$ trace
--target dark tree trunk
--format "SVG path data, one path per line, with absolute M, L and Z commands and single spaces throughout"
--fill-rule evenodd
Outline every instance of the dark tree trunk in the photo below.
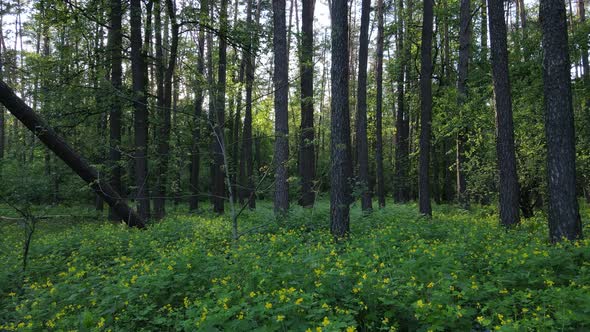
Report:
M 225 190 L 225 172 L 224 161 L 225 139 L 224 135 L 225 121 L 225 106 L 227 51 L 227 4 L 228 0 L 222 0 L 220 10 L 219 52 L 218 76 L 218 80 L 216 92 L 214 128 L 213 143 L 213 157 L 214 161 L 213 166 L 213 211 L 220 214 L 224 212 Z
M 189 201 L 189 211 L 196 211 L 199 207 L 199 182 L 200 160 L 200 153 L 199 148 L 200 134 L 203 112 L 203 87 L 204 74 L 205 40 L 204 29 L 200 28 L 198 34 L 198 48 L 197 71 L 197 77 L 195 89 L 195 111 L 194 109 L 195 118 L 193 122 L 194 126 L 192 147 L 191 156 L 190 191 L 191 193 Z M 208 14 L 208 1 L 206 0 L 201 1 L 200 18 L 204 21 L 206 21 Z
M 404 47 L 404 40 L 406 37 L 404 33 L 404 25 L 407 32 L 409 25 L 409 17 L 405 20 L 404 6 L 403 0 L 399 0 L 399 7 L 397 38 L 397 53 L 401 55 L 399 63 L 397 82 L 397 99 L 395 148 L 395 177 L 394 200 L 399 203 L 407 202 L 410 198 L 408 173 L 409 165 L 409 114 L 406 110 L 405 97 L 405 80 L 409 73 L 408 62 L 410 59 L 410 47 Z
M 459 53 L 458 76 L 457 84 L 458 96 L 458 105 L 461 121 L 461 127 L 457 136 L 456 147 L 456 176 L 457 196 L 459 204 L 463 207 L 468 207 L 468 199 L 466 189 L 465 168 L 464 170 L 465 156 L 465 145 L 467 142 L 467 130 L 464 119 L 464 106 L 467 99 L 468 89 L 467 85 L 470 51 L 471 29 L 471 21 L 470 0 L 461 0 L 460 11 Z
M 503 0 L 489 0 L 488 6 L 491 46 L 491 57 L 496 113 L 497 142 L 496 146 L 500 181 L 499 186 L 500 223 L 506 227 L 511 227 L 519 222 L 519 186 L 517 177 L 514 138 L 511 94 L 508 65 L 507 32 L 504 16 Z
M 376 148 L 375 152 L 376 168 L 377 192 L 378 203 L 380 208 L 385 207 L 385 192 L 384 185 L 383 162 L 382 110 L 383 98 L 383 55 L 384 33 L 384 9 L 383 0 L 377 0 L 377 10 L 378 30 L 377 37 L 376 60 Z
M 545 126 L 547 145 L 547 162 L 549 205 L 548 209 L 549 233 L 552 242 L 557 242 L 563 239 L 574 240 L 582 237 L 582 227 L 576 194 L 576 185 L 574 117 L 572 101 L 568 39 L 565 4 L 563 0 L 541 0 L 539 16 L 543 35 L 542 42 L 544 54 L 543 61 L 543 68 L 545 111 Z
M 315 176 L 315 153 L 314 130 L 313 73 L 314 69 L 313 60 L 313 24 L 314 6 L 315 0 L 302 0 L 302 40 L 300 50 L 301 58 L 300 62 L 301 82 L 301 135 L 299 159 L 299 169 L 301 180 L 301 196 L 299 202 L 302 207 L 309 207 L 313 206 L 315 199 L 313 184 Z
M 248 199 L 248 204 L 251 209 L 255 209 L 255 191 L 253 178 L 254 172 L 253 154 L 252 147 L 253 143 L 252 128 L 252 98 L 254 75 L 254 56 L 252 51 L 254 43 L 255 33 L 253 33 L 254 28 L 252 25 L 252 14 L 253 0 L 248 0 L 247 11 L 247 22 L 250 33 L 248 40 L 248 44 L 243 56 L 246 58 L 246 100 L 243 129 L 242 147 L 241 151 L 242 155 L 240 166 L 240 182 L 242 185 L 243 194 L 240 196 Z M 258 18 L 259 7 L 258 5 L 257 14 Z
M 430 160 L 431 139 L 432 131 L 431 125 L 432 119 L 432 84 L 431 80 L 432 72 L 432 46 L 433 24 L 433 0 L 424 0 L 424 8 L 422 30 L 421 57 L 420 90 L 421 102 L 421 119 L 419 172 L 419 210 L 422 215 L 432 216 L 432 211 L 430 197 L 430 180 L 429 176 Z
M 25 104 L 23 100 L 16 96 L 12 89 L 2 81 L 0 81 L 0 102 L 21 122 L 32 132 L 36 135 L 43 144 L 57 155 L 60 159 L 86 182 L 99 195 L 113 208 L 120 219 L 126 222 L 129 226 L 144 227 L 144 219 L 133 211 L 126 203 L 122 197 L 111 187 L 109 183 L 99 176 L 98 172 L 81 156 L 34 112 L 30 107 Z
M 331 222 L 330 226 L 331 232 L 337 239 L 346 236 L 349 231 L 349 204 L 351 203 L 350 182 L 352 174 L 352 167 L 351 158 L 349 101 L 348 97 L 349 89 L 348 79 L 349 71 L 348 36 L 347 1 L 332 1 L 331 7 L 332 21 L 332 48 L 331 87 L 332 91 L 331 106 L 331 168 L 329 173 L 331 181 L 330 196 L 330 214 Z
M 135 112 L 134 116 L 135 142 L 135 157 L 136 199 L 138 203 L 138 212 L 142 219 L 148 219 L 150 215 L 149 188 L 148 177 L 148 161 L 147 157 L 148 143 L 148 121 L 146 71 L 145 62 L 145 55 L 142 50 L 141 27 L 141 0 L 130 0 L 131 49 L 131 62 L 133 94 L 133 103 Z
M 361 206 L 363 211 L 370 211 L 372 207 L 371 193 L 369 189 L 368 141 L 367 132 L 367 72 L 368 50 L 368 35 L 370 8 L 371 0 L 362 0 L 361 19 L 359 42 L 359 58 L 357 94 L 356 134 L 356 147 L 358 166 L 358 181 L 360 185 L 361 193 Z
M 482 62 L 486 62 L 488 58 L 488 30 L 487 7 L 487 0 L 481 0 L 481 34 L 480 38 L 481 58 Z
M 122 171 L 121 162 L 121 99 L 117 98 L 117 93 L 122 90 L 122 11 L 121 0 L 110 0 L 110 22 L 111 26 L 109 31 L 108 50 L 110 54 L 111 68 L 111 87 L 114 93 L 110 99 L 109 138 L 109 154 L 111 175 L 110 176 L 110 183 L 115 191 L 122 193 L 121 175 Z M 117 218 L 114 209 L 110 207 L 109 212 L 109 219 L 113 220 Z
M 289 204 L 287 175 L 287 164 L 289 155 L 288 128 L 288 74 L 286 28 L 285 9 L 285 0 L 273 0 L 273 12 L 274 34 L 273 38 L 274 50 L 274 73 L 273 77 L 275 90 L 274 97 L 275 121 L 275 154 L 274 158 L 275 162 L 275 190 L 274 207 L 275 213 L 284 214 L 288 210 Z
M 155 219 L 162 219 L 165 215 L 165 204 L 167 192 L 167 177 L 170 152 L 170 136 L 171 122 L 172 96 L 173 78 L 176 65 L 179 33 L 179 26 L 176 19 L 176 11 L 172 0 L 166 0 L 166 9 L 171 25 L 171 37 L 170 50 L 168 56 L 168 62 L 163 73 L 163 92 L 161 96 L 163 99 L 161 103 L 162 107 L 158 110 L 160 115 L 159 125 L 158 146 L 158 171 L 156 195 L 154 202 L 154 215 Z M 164 67 L 163 61 L 159 66 Z

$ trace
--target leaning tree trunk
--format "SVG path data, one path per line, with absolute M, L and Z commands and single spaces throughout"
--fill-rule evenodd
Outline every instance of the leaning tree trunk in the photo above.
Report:
M 40 141 L 44 144 L 52 151 L 67 165 L 75 172 L 99 195 L 112 207 L 121 220 L 125 221 L 129 226 L 144 227 L 145 225 L 144 219 L 133 211 L 120 196 L 118 192 L 113 189 L 106 179 L 100 177 L 98 172 L 81 156 L 49 126 L 21 99 L 19 98 L 7 84 L 0 80 L 0 102 L 21 122 L 32 132 L 38 137 Z
M 285 0 L 273 0 L 273 11 L 274 33 L 273 41 L 274 45 L 274 74 L 273 76 L 275 91 L 274 107 L 275 111 L 275 173 L 275 192 L 274 207 L 275 213 L 282 214 L 286 213 L 289 206 L 287 174 L 287 164 L 289 152 L 288 139 L 288 74 L 287 51 L 285 8 Z
M 504 2 L 500 0 L 489 0 L 488 5 L 491 45 L 491 59 L 496 111 L 497 140 L 496 144 L 500 182 L 499 183 L 499 194 L 500 223 L 506 227 L 511 227 L 519 222 L 519 186 L 517 176 L 514 140 L 514 133 L 510 85 L 508 65 L 507 34 L 506 24 L 504 18 Z
M 349 73 L 347 1 L 332 1 L 331 7 L 332 23 L 332 45 L 331 86 L 332 90 L 331 107 L 331 168 L 330 173 L 331 177 L 330 200 L 331 233 L 337 238 L 345 237 L 349 233 L 350 216 L 349 205 L 351 201 L 350 184 L 352 173 L 350 142 L 349 91 Z
M 542 41 L 544 54 L 543 61 L 543 68 L 545 111 L 545 127 L 547 146 L 547 166 L 549 206 L 548 211 L 549 233 L 552 243 L 563 239 L 574 240 L 582 237 L 582 227 L 576 194 L 576 185 L 574 117 L 572 102 L 568 40 L 565 3 L 561 0 L 540 0 L 540 20 L 543 34 Z
M 421 99 L 421 120 L 419 172 L 419 210 L 421 214 L 428 216 L 432 216 L 432 211 L 430 199 L 430 181 L 429 177 L 431 140 L 432 130 L 432 84 L 431 80 L 432 72 L 432 46 L 433 24 L 433 0 L 424 0 L 421 53 L 420 93 Z
M 368 50 L 368 35 L 370 8 L 371 0 L 362 0 L 360 33 L 359 38 L 359 60 L 358 73 L 357 96 L 356 135 L 356 148 L 358 164 L 358 178 L 361 188 L 361 207 L 364 212 L 372 210 L 372 203 L 371 194 L 369 188 L 368 142 L 367 131 L 367 72 Z

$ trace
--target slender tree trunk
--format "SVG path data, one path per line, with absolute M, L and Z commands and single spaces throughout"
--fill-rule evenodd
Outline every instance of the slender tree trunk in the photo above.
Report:
M 135 141 L 135 153 L 136 199 L 138 203 L 138 213 L 142 219 L 149 219 L 150 215 L 149 189 L 148 174 L 148 161 L 147 157 L 148 143 L 148 114 L 147 103 L 145 55 L 142 48 L 141 29 L 141 0 L 130 0 L 131 49 L 131 65 L 134 97 L 133 102 L 135 113 L 134 117 Z
M 81 156 L 49 126 L 28 106 L 12 90 L 4 81 L 0 81 L 0 102 L 21 122 L 31 131 L 52 151 L 69 167 L 81 177 L 97 194 L 101 195 L 108 204 L 113 207 L 120 219 L 126 222 L 129 226 L 144 227 L 144 219 L 133 211 L 125 202 L 123 198 L 111 187 L 109 183 L 99 176 L 98 172 Z
M 431 80 L 432 72 L 432 45 L 433 23 L 433 0 L 424 0 L 424 7 L 422 31 L 421 58 L 420 88 L 421 94 L 421 114 L 420 153 L 419 182 L 419 209 L 421 214 L 431 216 L 432 212 L 430 197 L 430 175 L 429 177 L 431 140 L 432 130 L 431 126 L 432 118 L 432 84 Z
M 362 0 L 360 33 L 359 38 L 359 57 L 357 93 L 356 137 L 356 148 L 358 164 L 358 178 L 361 189 L 361 206 L 363 211 L 370 211 L 372 207 L 371 193 L 369 189 L 368 141 L 367 132 L 367 72 L 368 50 L 368 35 L 370 8 L 371 0 Z
M 273 13 L 274 33 L 273 37 L 274 51 L 274 73 L 273 77 L 275 89 L 274 98 L 275 120 L 275 184 L 275 190 L 274 209 L 276 214 L 285 214 L 289 207 L 288 184 L 287 180 L 288 176 L 287 164 L 289 156 L 289 147 L 288 136 L 289 132 L 288 123 L 288 72 L 286 31 L 285 8 L 285 0 L 273 0 Z
M 459 53 L 458 76 L 457 84 L 458 96 L 458 105 L 461 121 L 461 127 L 456 139 L 456 177 L 457 195 L 458 201 L 461 206 L 466 208 L 468 205 L 468 200 L 466 188 L 466 182 L 464 166 L 465 160 L 465 145 L 467 142 L 467 129 L 465 124 L 464 115 L 465 109 L 464 105 L 467 100 L 468 88 L 467 84 L 470 54 L 471 28 L 471 17 L 470 0 L 461 0 L 460 11 Z
M 200 153 L 199 148 L 200 134 L 203 112 L 203 88 L 204 74 L 205 40 L 204 29 L 200 27 L 198 34 L 198 48 L 197 71 L 197 77 L 195 89 L 195 108 L 194 112 L 195 116 L 191 157 L 191 163 L 190 188 L 191 195 L 189 201 L 189 211 L 196 211 L 199 207 L 199 182 L 200 160 Z M 206 21 L 208 14 L 208 1 L 206 0 L 201 1 L 200 16 L 201 20 Z
M 488 56 L 488 30 L 487 7 L 487 0 L 481 0 L 481 26 L 480 24 L 481 29 L 480 44 L 481 54 L 481 58 L 484 63 L 487 62 Z
M 167 192 L 167 177 L 170 154 L 170 136 L 171 122 L 172 96 L 173 79 L 176 66 L 179 34 L 179 26 L 176 19 L 176 11 L 172 0 L 166 0 L 166 9 L 171 25 L 171 37 L 170 50 L 168 56 L 168 62 L 163 73 L 163 81 L 162 106 L 159 110 L 160 116 L 158 143 L 158 166 L 157 189 L 156 197 L 154 200 L 154 215 L 155 219 L 162 219 L 165 215 L 165 204 Z M 165 67 L 162 62 L 159 66 Z M 157 13 L 156 17 L 160 16 Z
M 394 200 L 399 203 L 407 202 L 410 198 L 408 173 L 409 163 L 409 112 L 406 111 L 405 96 L 405 81 L 409 76 L 410 47 L 404 47 L 404 41 L 406 37 L 404 29 L 407 31 L 410 25 L 409 17 L 404 20 L 405 15 L 404 10 L 404 0 L 399 0 L 398 9 L 399 13 L 398 17 L 397 46 L 397 53 L 401 55 L 399 63 L 397 82 L 397 102 L 395 143 L 396 147 L 395 152 L 395 177 Z
M 552 242 L 557 242 L 563 239 L 574 240 L 582 237 L 582 226 L 576 194 L 576 185 L 574 117 L 572 101 L 568 39 L 565 4 L 563 0 L 541 0 L 539 16 L 543 35 L 542 40 L 544 54 L 543 61 L 543 68 L 545 111 L 545 126 L 547 146 L 547 168 L 549 200 L 548 218 L 549 224 L 549 234 Z
M 214 158 L 213 195 L 213 208 L 215 212 L 220 214 L 224 212 L 225 190 L 225 175 L 223 150 L 225 149 L 225 139 L 224 135 L 225 121 L 226 76 L 227 54 L 227 31 L 228 27 L 227 16 L 227 4 L 228 0 L 221 0 L 220 15 L 219 48 L 218 82 L 217 84 L 215 108 L 216 112 L 213 142 L 214 151 L 213 160 Z
M 121 175 L 122 171 L 121 162 L 121 100 L 118 96 L 122 91 L 122 9 L 121 0 L 110 0 L 110 21 L 111 26 L 109 31 L 108 50 L 110 54 L 111 68 L 111 88 L 113 92 L 110 99 L 109 138 L 109 148 L 110 170 L 111 171 L 110 180 L 111 185 L 115 191 L 122 193 Z M 109 212 L 109 219 L 113 221 L 116 217 L 114 209 L 110 207 Z
M 315 199 L 313 184 L 315 176 L 315 161 L 314 122 L 313 83 L 314 73 L 313 54 L 314 50 L 313 35 L 313 24 L 314 6 L 315 0 L 302 0 L 302 41 L 300 49 L 301 58 L 300 63 L 301 87 L 301 132 L 299 160 L 299 169 L 301 180 L 301 196 L 299 202 L 302 207 L 309 207 L 313 206 Z
M 332 23 L 332 36 L 331 87 L 332 91 L 331 106 L 331 161 L 330 177 L 331 181 L 330 194 L 330 226 L 331 232 L 337 239 L 346 236 L 350 230 L 349 205 L 351 201 L 350 188 L 350 182 L 352 174 L 350 143 L 349 88 L 348 84 L 349 74 L 349 57 L 347 7 L 347 1 L 333 1 L 331 5 Z
M 589 39 L 587 35 L 582 41 L 581 46 L 582 65 L 584 78 L 586 82 L 587 87 L 590 87 L 590 71 L 588 47 Z M 578 5 L 579 19 L 582 26 L 584 26 L 586 20 L 585 15 L 585 4 L 584 0 L 578 0 Z M 590 108 L 590 105 L 586 106 Z M 587 101 L 590 102 L 590 100 Z
M 376 165 L 377 195 L 379 207 L 381 208 L 385 207 L 385 195 L 383 167 L 383 144 L 382 121 L 383 88 L 383 61 L 384 27 L 384 7 L 383 0 L 377 0 L 377 10 L 378 30 L 377 37 L 376 60 L 376 151 L 375 155 Z
M 496 144 L 500 182 L 499 187 L 500 223 L 506 227 L 511 227 L 519 222 L 519 187 L 516 168 L 516 162 L 514 142 L 514 133 L 510 84 L 508 66 L 507 31 L 505 22 L 503 0 L 489 0 L 488 7 L 491 42 L 491 56 L 496 112 L 497 144 Z

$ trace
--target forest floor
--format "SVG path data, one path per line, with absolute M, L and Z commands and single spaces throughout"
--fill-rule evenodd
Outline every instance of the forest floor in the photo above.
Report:
M 23 228 L 14 222 L 2 221 L 0 228 L 0 330 L 161 331 L 177 330 L 228 331 L 306 331 L 445 330 L 449 331 L 524 330 L 590 330 L 590 241 L 549 245 L 546 218 L 540 214 L 508 232 L 499 226 L 493 207 L 477 207 L 468 212 L 452 206 L 435 206 L 433 220 L 420 219 L 415 205 L 390 205 L 365 217 L 355 205 L 352 210 L 350 238 L 337 244 L 329 233 L 329 208 L 327 202 L 320 202 L 314 210 L 294 207 L 285 221 L 275 222 L 271 203 L 259 201 L 259 208 L 240 217 L 240 228 L 244 233 L 237 242 L 231 241 L 231 224 L 228 217 L 217 217 L 208 213 L 193 215 L 178 212 L 145 230 L 132 229 L 102 221 L 78 220 L 95 214 L 90 210 L 62 208 L 49 214 L 75 214 L 80 218 L 56 218 L 40 221 L 33 236 L 26 275 L 22 275 Z M 583 211 L 587 235 L 589 210 Z M 10 211 L 3 206 L 0 214 L 7 215 Z

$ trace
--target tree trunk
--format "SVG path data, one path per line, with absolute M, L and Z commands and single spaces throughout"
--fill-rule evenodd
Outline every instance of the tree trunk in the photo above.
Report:
M 433 0 L 424 0 L 424 8 L 422 30 L 421 57 L 420 90 L 421 104 L 421 120 L 420 145 L 419 188 L 419 210 L 421 214 L 428 216 L 432 216 L 432 211 L 430 199 L 430 181 L 429 176 L 430 158 L 431 140 L 432 130 L 431 126 L 432 118 L 432 84 L 431 80 L 432 72 L 432 45 L 433 23 Z
M 468 89 L 467 85 L 470 51 L 471 29 L 471 17 L 470 0 L 461 0 L 460 11 L 459 53 L 458 76 L 457 84 L 458 96 L 458 105 L 461 122 L 460 130 L 457 136 L 456 147 L 456 176 L 457 196 L 459 204 L 465 208 L 468 206 L 468 199 L 466 189 L 466 182 L 464 170 L 465 156 L 465 145 L 467 142 L 467 127 L 464 120 L 465 104 L 467 100 Z
M 497 144 L 496 144 L 500 182 L 499 187 L 500 223 L 506 227 L 511 227 L 519 222 L 519 186 L 517 177 L 513 126 L 512 105 L 508 65 L 507 36 L 506 24 L 504 18 L 504 11 L 503 0 L 490 0 L 488 5 L 491 45 L 491 59 L 496 111 Z
M 158 70 L 163 74 L 163 87 L 161 107 L 158 111 L 160 115 L 159 124 L 158 147 L 158 171 L 156 195 L 154 202 L 154 217 L 157 221 L 165 216 L 165 204 L 167 192 L 167 177 L 170 154 L 170 136 L 171 122 L 172 96 L 173 78 L 176 65 L 179 33 L 179 26 L 176 20 L 176 11 L 172 0 L 166 0 L 166 9 L 171 25 L 171 40 L 167 66 L 164 67 L 163 58 L 160 58 L 161 62 L 157 65 L 162 68 Z M 159 17 L 158 13 L 155 17 Z M 162 50 L 159 54 L 162 55 Z
M 99 195 L 113 208 L 120 219 L 126 222 L 129 226 L 144 227 L 145 225 L 144 219 L 133 211 L 110 185 L 107 181 L 100 177 L 97 171 L 65 141 L 50 127 L 27 105 L 13 91 L 4 81 L 0 81 L 0 102 L 21 122 L 32 132 L 52 151 Z
M 288 176 L 287 164 L 289 156 L 288 127 L 288 74 L 286 28 L 285 9 L 285 0 L 273 0 L 273 13 L 274 33 L 273 37 L 274 51 L 274 73 L 273 77 L 275 90 L 274 97 L 275 121 L 275 154 L 274 158 L 275 162 L 275 190 L 274 209 L 276 214 L 285 214 L 289 207 L 288 186 L 287 180 Z
M 410 25 L 409 16 L 405 21 L 404 4 L 403 0 L 399 0 L 399 8 L 397 38 L 397 52 L 400 56 L 397 81 L 397 102 L 395 143 L 396 147 L 395 152 L 395 177 L 394 200 L 399 203 L 407 202 L 410 198 L 408 173 L 409 165 L 409 112 L 406 111 L 405 96 L 405 81 L 409 76 L 410 47 L 404 47 L 404 41 L 406 37 L 404 33 L 404 25 L 407 32 Z
M 385 195 L 383 167 L 383 149 L 382 116 L 383 92 L 383 61 L 384 27 L 384 9 L 383 0 L 377 0 L 377 10 L 378 30 L 377 37 L 376 60 L 376 150 L 375 154 L 376 166 L 377 193 L 378 203 L 380 208 L 385 207 Z
M 109 138 L 110 179 L 110 183 L 114 190 L 120 193 L 122 192 L 121 175 L 122 171 L 121 164 L 121 100 L 116 95 L 122 91 L 122 10 L 121 0 L 110 0 L 110 22 L 111 26 L 109 31 L 108 50 L 110 54 L 111 68 L 111 88 L 113 92 L 110 99 Z M 116 217 L 114 209 L 110 207 L 109 212 L 109 219 L 113 221 Z
M 131 62 L 133 94 L 133 102 L 135 113 L 134 117 L 135 141 L 135 155 L 136 199 L 138 203 L 138 213 L 142 219 L 149 219 L 150 215 L 149 189 L 148 174 L 148 161 L 147 157 L 148 145 L 148 114 L 147 103 L 145 55 L 142 48 L 141 29 L 141 0 L 131 0 L 130 5 L 131 47 Z
M 565 4 L 563 0 L 541 0 L 539 16 L 542 30 L 542 42 L 544 54 L 543 61 L 543 68 L 545 111 L 545 127 L 547 146 L 547 166 L 549 206 L 548 210 L 549 234 L 552 242 L 557 242 L 563 239 L 574 240 L 582 237 L 582 227 L 576 194 L 576 185 L 574 117 L 572 99 L 568 45 L 568 39 Z
M 332 91 L 331 106 L 331 168 L 329 173 L 331 181 L 330 194 L 330 226 L 331 232 L 337 239 L 346 236 L 349 231 L 349 205 L 351 201 L 350 188 L 350 180 L 352 172 L 350 141 L 349 90 L 348 81 L 349 69 L 348 38 L 347 1 L 333 1 L 331 5 L 332 21 L 332 32 L 331 87 Z
M 196 211 L 199 207 L 199 182 L 200 160 L 199 142 L 200 140 L 200 128 L 202 121 L 201 117 L 203 116 L 203 88 L 202 88 L 204 77 L 205 37 L 203 28 L 200 28 L 198 34 L 198 48 L 197 71 L 197 77 L 195 89 L 195 111 L 194 109 L 195 118 L 193 122 L 194 126 L 192 147 L 191 156 L 190 190 L 191 194 L 189 201 L 189 211 Z M 208 12 L 208 1 L 206 0 L 201 1 L 200 17 L 204 22 L 207 18 Z
M 301 196 L 299 202 L 302 207 L 309 207 L 313 206 L 315 199 L 313 184 L 315 176 L 315 157 L 314 126 L 313 79 L 314 75 L 313 54 L 314 50 L 313 45 L 313 24 L 314 6 L 315 0 L 302 0 L 302 41 L 300 51 L 301 57 L 300 64 L 301 86 L 301 132 L 299 162 L 299 168 L 301 180 Z
M 356 148 L 358 164 L 358 180 L 361 192 L 361 204 L 362 210 L 366 212 L 372 210 L 372 203 L 371 194 L 369 188 L 368 142 L 367 131 L 367 72 L 368 50 L 368 35 L 370 8 L 371 0 L 362 0 L 360 33 L 359 38 L 359 57 L 357 93 L 356 137 Z
M 582 41 L 581 46 L 582 65 L 584 78 L 588 89 L 590 86 L 590 71 L 588 47 L 589 39 L 587 35 Z M 579 19 L 583 27 L 586 20 L 585 15 L 585 4 L 584 0 L 578 0 Z M 590 107 L 588 104 L 587 107 Z M 590 100 L 587 101 L 590 102 Z
M 228 0 L 222 0 L 220 10 L 219 52 L 218 76 L 218 80 L 216 92 L 214 128 L 213 147 L 214 147 L 213 162 L 214 169 L 213 174 L 213 211 L 219 214 L 224 213 L 225 190 L 225 186 L 224 182 L 225 178 L 224 158 L 225 140 L 224 134 L 225 122 L 226 73 L 227 57 L 227 4 Z

